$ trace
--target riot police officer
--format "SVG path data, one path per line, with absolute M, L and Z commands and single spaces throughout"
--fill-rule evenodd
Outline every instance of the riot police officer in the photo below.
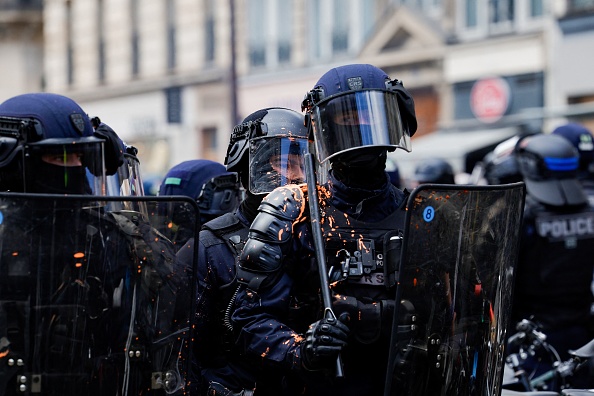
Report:
M 29 393 L 49 395 L 80 394 L 96 395 L 137 394 L 151 388 L 150 393 L 173 393 L 183 388 L 183 370 L 179 362 L 184 354 L 181 350 L 188 323 L 171 310 L 176 298 L 186 297 L 185 274 L 178 273 L 172 246 L 153 230 L 141 213 L 118 213 L 108 210 L 103 199 L 107 200 L 106 175 L 115 172 L 121 164 L 116 133 L 95 134 L 88 117 L 76 102 L 64 96 L 47 93 L 17 95 L 0 104 L 0 137 L 3 149 L 0 158 L 0 182 L 4 192 L 0 200 L 0 336 L 2 363 L 0 367 L 0 393 L 8 395 Z M 104 158 L 116 159 L 106 164 Z M 105 155 L 113 147 L 115 152 Z
M 201 159 L 181 162 L 170 169 L 165 176 L 159 188 L 159 196 L 185 195 L 195 199 L 199 208 L 201 225 L 221 215 L 234 212 L 238 207 L 240 200 L 241 189 L 237 173 L 226 171 L 225 166 L 215 161 Z M 174 222 L 169 228 L 170 238 L 178 248 L 182 247 L 193 233 L 192 224 L 186 217 L 183 206 L 178 208 Z
M 584 126 L 577 123 L 568 123 L 558 127 L 553 130 L 552 134 L 558 135 L 567 139 L 577 149 L 579 156 L 578 178 L 581 182 L 588 197 L 591 205 L 594 205 L 594 139 L 591 132 Z
M 453 168 L 447 161 L 441 158 L 431 158 L 424 161 L 416 167 L 412 179 L 414 186 L 421 184 L 429 183 L 442 184 L 455 184 Z
M 551 345 L 556 348 L 562 360 L 568 359 L 568 349 L 577 349 L 593 338 L 587 327 L 591 304 L 594 300 L 590 286 L 592 282 L 594 247 L 594 212 L 578 179 L 579 159 L 577 150 L 565 139 L 557 135 L 537 134 L 520 139 L 514 152 L 527 188 L 527 193 L 521 244 L 514 297 L 513 318 L 516 322 L 525 319 L 531 319 L 540 324 Z M 539 367 L 539 372 L 551 367 L 543 360 Z M 573 387 L 583 386 L 574 378 Z
M 523 178 L 518 166 L 514 150 L 516 144 L 520 137 L 521 136 L 514 136 L 497 145 L 493 151 L 487 154 L 483 160 L 484 166 L 484 176 L 488 184 L 492 185 L 512 183 L 522 181 Z
M 197 377 L 191 387 L 198 394 L 219 395 L 250 394 L 255 390 L 256 395 L 278 395 L 280 377 L 269 371 L 264 372 L 239 357 L 233 348 L 234 330 L 230 320 L 232 298 L 237 288 L 235 280 L 235 262 L 247 238 L 248 229 L 264 196 L 275 188 L 287 184 L 304 182 L 303 155 L 307 150 L 307 130 L 304 125 L 304 117 L 295 111 L 283 108 L 274 107 L 259 110 L 247 116 L 232 132 L 225 161 L 228 172 L 237 172 L 245 191 L 245 197 L 236 212 L 225 214 L 203 225 L 199 238 L 196 326 L 194 336 L 194 349 Z M 188 253 L 195 242 L 191 240 L 177 255 L 183 263 L 192 259 Z
M 390 283 L 399 264 L 392 262 L 380 262 L 386 251 L 386 235 L 397 235 L 403 230 L 405 194 L 391 184 L 385 170 L 387 153 L 398 148 L 410 151 L 410 138 L 417 126 L 413 100 L 400 81 L 390 79 L 384 71 L 372 65 L 354 64 L 334 68 L 323 75 L 306 97 L 303 103 L 320 170 L 329 168 L 327 183 L 319 187 L 317 193 L 302 186 L 289 186 L 277 189 L 263 199 L 238 263 L 237 276 L 243 287 L 237 298 L 238 306 L 232 316 L 236 328 L 240 329 L 237 344 L 253 363 L 266 368 L 282 369 L 289 381 L 302 380 L 305 386 L 296 393 L 311 395 L 380 395 L 383 391 L 394 306 L 394 285 Z M 316 263 L 308 200 L 320 199 L 321 221 L 327 263 Z M 332 286 L 334 315 L 322 315 L 319 292 L 321 288 L 317 265 L 324 265 Z M 337 382 L 333 374 L 338 353 L 344 364 L 344 379 Z

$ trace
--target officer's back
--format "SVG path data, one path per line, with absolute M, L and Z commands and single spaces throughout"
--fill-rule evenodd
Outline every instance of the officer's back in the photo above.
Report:
M 527 187 L 527 194 L 521 247 L 514 296 L 513 318 L 517 321 L 531 317 L 542 325 L 550 343 L 557 349 L 563 360 L 568 358 L 567 349 L 577 349 L 591 339 L 587 325 L 590 308 L 593 298 L 590 288 L 594 266 L 594 212 L 577 177 L 578 163 L 578 153 L 571 144 L 559 136 L 539 134 L 521 139 L 516 148 L 517 161 Z

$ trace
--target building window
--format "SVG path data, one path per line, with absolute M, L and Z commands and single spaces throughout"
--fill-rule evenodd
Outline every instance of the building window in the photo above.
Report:
M 170 71 L 176 67 L 177 58 L 176 60 L 176 37 L 175 12 L 176 14 L 175 0 L 167 0 L 166 5 L 166 19 L 167 41 L 167 67 Z
M 98 0 L 97 5 L 97 27 L 98 49 L 98 80 L 101 82 L 105 81 L 106 73 L 106 54 L 105 31 L 105 9 L 103 0 Z
M 490 12 L 490 22 L 497 24 L 498 23 L 504 23 L 509 22 L 514 20 L 514 0 L 491 0 L 490 5 L 491 9 Z
M 205 17 L 205 60 L 208 64 L 214 62 L 215 58 L 215 0 L 205 0 L 205 7 L 204 11 Z
M 248 3 L 248 14 L 249 54 L 250 66 L 256 68 L 263 67 L 272 68 L 277 66 L 282 63 L 290 62 L 292 50 L 293 28 L 293 2 L 290 0 L 253 0 Z
M 167 122 L 169 123 L 178 124 L 182 122 L 182 92 L 180 87 L 172 87 L 167 89 L 166 89 L 167 115 Z
M 66 69 L 67 77 L 67 84 L 72 85 L 74 81 L 74 52 L 73 45 L 72 22 L 73 21 L 72 14 L 72 5 L 71 1 L 67 1 L 65 13 L 66 13 L 66 28 L 65 26 L 66 34 L 66 48 L 66 57 L 67 71 Z
M 469 28 L 474 28 L 477 26 L 478 22 L 478 12 L 477 1 L 479 0 L 469 0 L 466 2 L 465 17 L 465 26 Z
M 506 0 L 491 0 L 487 1 L 477 0 L 457 0 L 458 7 L 457 22 L 458 36 L 463 39 L 481 39 L 492 35 L 507 34 L 519 31 L 526 31 L 542 23 L 543 16 L 547 13 L 543 0 L 528 0 L 524 1 Z
M 248 3 L 249 31 L 249 54 L 250 66 L 255 67 L 264 66 L 266 63 L 266 37 L 265 28 L 270 25 L 270 21 L 268 21 L 265 15 L 265 0 L 253 0 Z
M 217 150 L 218 146 L 217 137 L 217 128 L 213 127 L 208 127 L 203 129 L 201 134 L 202 148 L 202 152 L 200 155 L 201 158 L 213 160 L 217 160 L 218 155 Z
M 568 3 L 567 12 L 568 14 L 579 13 L 585 11 L 594 11 L 594 0 L 569 0 Z
M 534 18 L 543 16 L 544 14 L 544 9 L 543 0 L 530 0 L 530 16 Z
M 276 4 L 277 16 L 277 32 L 276 36 L 278 40 L 276 44 L 277 48 L 277 57 L 279 63 L 290 63 L 291 57 L 293 30 L 293 17 L 292 8 L 293 6 L 292 1 L 283 1 Z
M 309 16 L 307 23 L 308 45 L 310 49 L 309 55 L 312 62 L 332 60 L 336 57 L 345 57 L 349 55 L 356 55 L 375 26 L 375 23 L 385 10 L 385 2 L 378 0 L 307 0 L 307 12 Z
M 139 15 L 138 0 L 130 0 L 131 32 L 131 70 L 132 76 L 137 76 L 140 72 L 140 45 L 139 22 Z
M 342 4 L 344 0 L 333 0 L 333 12 L 332 14 L 334 18 L 332 26 L 332 50 L 333 54 L 342 53 L 346 52 L 348 50 L 349 32 L 349 21 L 348 17 L 349 13 L 349 9 Z

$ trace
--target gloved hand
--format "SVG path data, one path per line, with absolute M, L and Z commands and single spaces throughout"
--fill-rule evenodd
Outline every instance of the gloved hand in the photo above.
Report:
M 331 368 L 341 350 L 347 345 L 347 341 L 349 330 L 345 323 L 348 322 L 348 315 L 344 314 L 338 319 L 331 317 L 327 317 L 311 324 L 305 336 L 305 340 L 302 346 L 303 366 L 308 370 L 319 370 L 327 368 Z
M 100 123 L 96 129 L 95 128 L 94 136 L 105 141 L 104 146 L 104 150 L 106 173 L 108 175 L 112 175 L 116 173 L 118 169 L 124 162 L 124 144 L 112 128 L 104 123 Z

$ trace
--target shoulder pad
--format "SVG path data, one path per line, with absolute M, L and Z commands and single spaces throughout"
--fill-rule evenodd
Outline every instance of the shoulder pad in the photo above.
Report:
M 234 228 L 238 226 L 242 227 L 243 226 L 238 218 L 235 214 L 231 213 L 226 213 L 209 221 L 202 225 L 202 229 L 207 229 L 212 231 L 223 230 L 230 228 Z

